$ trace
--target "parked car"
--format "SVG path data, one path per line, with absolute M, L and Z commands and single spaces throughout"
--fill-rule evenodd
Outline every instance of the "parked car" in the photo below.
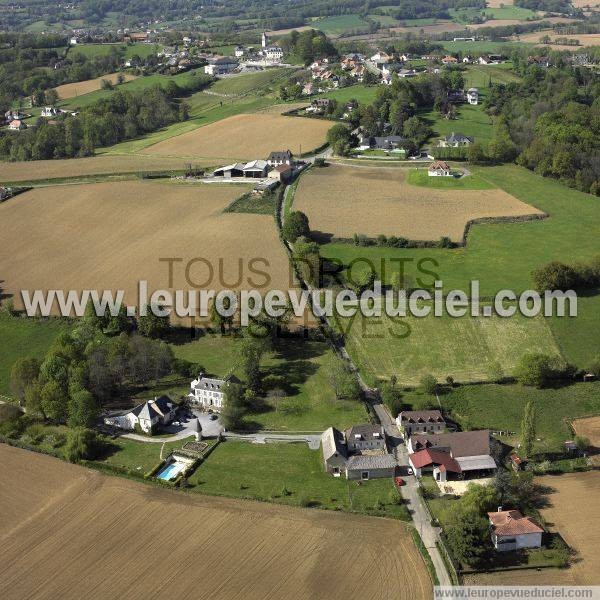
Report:
M 405 482 L 403 478 L 401 477 L 396 477 L 395 480 L 395 484 L 397 487 L 401 487 L 405 485 Z
M 407 472 L 409 475 L 413 475 L 413 469 L 409 467 L 407 468 Z

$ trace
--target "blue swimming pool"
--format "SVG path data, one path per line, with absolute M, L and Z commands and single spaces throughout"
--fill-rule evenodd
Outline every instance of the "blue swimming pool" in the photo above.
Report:
M 188 466 L 184 462 L 174 461 L 166 466 L 157 474 L 157 478 L 163 480 L 168 481 L 174 478 Z

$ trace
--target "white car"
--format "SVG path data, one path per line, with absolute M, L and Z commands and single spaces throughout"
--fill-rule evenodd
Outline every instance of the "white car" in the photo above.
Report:
M 409 475 L 413 475 L 413 469 L 409 467 L 408 469 L 407 467 L 407 472 Z

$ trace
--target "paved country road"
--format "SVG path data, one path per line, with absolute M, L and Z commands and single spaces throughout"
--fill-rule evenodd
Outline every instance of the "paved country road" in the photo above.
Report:
M 419 485 L 415 477 L 407 474 L 408 462 L 408 453 L 395 423 L 387 409 L 380 400 L 377 390 L 372 390 L 364 381 L 342 342 L 338 340 L 330 342 L 336 352 L 347 362 L 351 369 L 355 372 L 365 400 L 372 408 L 377 418 L 383 427 L 394 450 L 401 471 L 407 484 L 400 488 L 402 496 L 411 515 L 414 525 L 420 536 L 433 563 L 440 586 L 451 586 L 452 583 L 436 544 L 439 537 L 439 528 L 432 526 L 429 514 L 424 502 L 418 492 Z M 284 200 L 278 208 L 279 212 L 277 222 L 281 229 L 283 222 L 283 206 L 288 193 L 292 192 L 288 186 L 284 191 Z M 320 316 L 320 321 L 327 330 L 334 331 L 326 316 Z M 284 241 L 285 248 L 291 257 L 293 248 L 289 242 Z M 302 286 L 311 293 L 313 288 L 306 281 L 302 281 Z

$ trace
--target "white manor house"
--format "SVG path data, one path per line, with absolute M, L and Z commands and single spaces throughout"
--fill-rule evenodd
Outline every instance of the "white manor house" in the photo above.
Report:
M 223 404 L 224 392 L 224 387 L 227 380 L 206 377 L 201 372 L 196 380 L 191 381 L 191 389 L 188 395 L 189 403 L 193 406 L 201 407 L 205 409 L 220 410 Z

